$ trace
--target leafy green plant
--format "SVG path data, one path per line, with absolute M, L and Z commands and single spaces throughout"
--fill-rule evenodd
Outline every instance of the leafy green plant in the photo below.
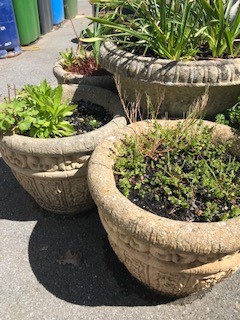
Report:
M 101 126 L 101 121 L 100 121 L 96 119 L 95 120 L 92 116 L 91 119 L 89 116 L 88 122 L 89 124 L 93 129 L 98 128 Z
M 73 50 L 72 47 L 69 51 L 69 49 L 64 50 L 66 51 L 61 51 L 59 54 L 62 60 L 62 66 L 67 69 L 71 67 L 72 65 L 76 63 L 77 59 L 76 55 Z
M 233 1 L 214 1 L 198 0 L 194 1 L 170 0 L 92 0 L 92 3 L 99 5 L 107 11 L 102 17 L 87 17 L 91 20 L 112 30 L 106 35 L 102 35 L 101 39 L 111 39 L 126 49 L 131 50 L 135 53 L 140 53 L 144 55 L 152 55 L 170 59 L 183 59 L 195 57 L 196 55 L 217 57 L 228 56 L 237 56 L 240 51 L 240 47 L 236 40 L 240 30 L 240 9 L 232 21 L 230 18 L 230 11 Z
M 103 39 L 103 35 L 106 34 L 108 29 L 103 25 L 96 22 L 91 22 L 88 27 L 82 31 L 80 35 L 79 40 L 86 49 L 91 51 L 98 66 L 99 62 L 100 46 L 101 46 Z M 98 16 L 101 14 L 99 8 L 99 6 L 96 6 L 95 11 L 95 15 Z M 89 43 L 89 39 L 91 39 L 90 41 Z
M 91 22 L 88 27 L 82 30 L 79 36 L 78 36 L 74 27 L 74 31 L 76 34 L 78 42 L 78 45 L 75 51 L 71 48 L 59 53 L 62 59 L 62 64 L 65 69 L 69 70 L 74 65 L 80 66 L 86 64 L 90 59 L 92 65 L 93 63 L 96 71 L 99 67 L 99 56 L 100 48 L 102 41 L 102 36 L 107 32 L 107 28 L 103 25 L 96 22 Z M 99 16 L 99 6 L 96 6 L 96 15 Z M 88 40 L 91 39 L 91 41 Z
M 62 103 L 62 87 L 60 86 L 53 89 L 45 80 L 39 85 L 25 85 L 23 89 L 19 93 L 15 99 L 3 102 L 0 106 L 0 130 L 4 134 L 15 133 L 25 135 L 32 137 L 45 138 L 52 138 L 72 135 L 74 130 L 72 125 L 65 118 L 71 115 L 76 107 L 75 105 L 70 105 L 66 102 Z
M 217 221 L 235 217 L 240 215 L 240 164 L 236 157 L 227 152 L 230 144 L 224 145 L 212 143 L 212 129 L 202 125 L 201 121 L 196 123 L 192 120 L 180 123 L 176 128 L 164 128 L 155 123 L 155 129 L 148 134 L 138 137 L 127 137 L 119 148 L 118 146 L 114 170 L 116 181 L 120 191 L 132 201 L 143 208 L 155 213 L 161 212 L 165 216 L 174 219 L 196 221 Z M 194 130 L 193 123 L 196 126 Z
M 236 105 L 229 109 L 227 109 L 225 113 L 221 113 L 216 116 L 216 122 L 220 124 L 223 124 L 228 125 L 237 129 L 240 129 L 240 97 L 238 98 L 238 102 Z
M 71 49 L 71 50 L 66 49 L 65 51 L 59 53 L 61 57 L 61 64 L 64 70 L 82 75 L 99 75 L 98 71 L 100 70 L 100 75 L 101 73 L 101 68 L 94 56 L 94 51 L 87 48 L 81 45 L 82 46 L 79 46 L 75 52 Z
M 234 42 L 239 35 L 240 31 L 240 12 L 239 8 L 232 22 L 230 16 L 231 12 L 231 8 L 233 4 L 233 0 L 227 1 L 218 0 L 216 1 L 198 0 L 203 10 L 204 19 L 203 19 L 205 26 L 198 32 L 202 32 L 206 37 L 207 41 L 213 57 L 221 57 L 226 53 L 231 56 L 237 56 L 240 51 L 240 43 Z

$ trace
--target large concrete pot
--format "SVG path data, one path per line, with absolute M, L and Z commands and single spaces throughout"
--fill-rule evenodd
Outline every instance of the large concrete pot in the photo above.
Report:
M 112 91 L 116 90 L 115 82 L 113 76 L 114 75 L 109 74 L 96 76 L 92 76 L 82 75 L 64 70 L 62 66 L 62 58 L 55 63 L 55 64 L 53 68 L 53 73 L 56 78 L 58 82 L 58 84 L 70 84 L 89 85 L 107 89 Z
M 236 218 L 223 222 L 202 223 L 178 221 L 158 216 L 138 207 L 125 197 L 116 187 L 113 171 L 114 159 L 119 145 L 126 135 L 140 135 L 147 134 L 153 123 L 144 121 L 127 127 L 116 136 L 106 140 L 95 149 L 89 163 L 88 174 L 88 182 L 91 194 L 97 206 L 102 223 L 107 232 L 111 246 L 121 261 L 125 265 L 132 275 L 148 286 L 166 295 L 179 297 L 208 288 L 234 273 L 240 266 L 240 218 Z M 219 124 L 214 131 L 214 140 L 224 142 L 233 136 L 230 128 Z M 159 122 L 164 126 L 176 126 L 176 120 Z M 237 137 L 233 151 L 240 155 L 240 143 Z M 204 121 L 206 124 L 212 126 L 211 122 Z
M 81 212 L 90 209 L 94 204 L 89 192 L 87 185 L 87 166 L 89 158 L 96 145 L 105 138 L 113 135 L 116 130 L 125 126 L 126 122 L 118 97 L 108 90 L 89 86 L 63 85 L 63 99 L 70 98 L 74 103 L 81 99 L 93 102 L 102 106 L 112 114 L 113 118 L 109 123 L 100 128 L 88 133 L 69 137 L 48 139 L 33 138 L 19 135 L 6 136 L 1 140 L 0 148 L 4 161 L 8 164 L 16 178 L 23 187 L 36 201 L 40 206 L 49 211 L 62 214 L 72 214 Z
M 160 113 L 164 115 L 167 112 L 170 117 L 182 117 L 183 113 L 187 113 L 196 103 L 197 99 L 202 99 L 204 95 L 208 92 L 208 100 L 205 107 L 206 117 L 212 117 L 235 104 L 240 93 L 240 59 L 213 59 L 194 61 L 178 61 L 140 56 L 118 49 L 116 45 L 110 42 L 106 42 L 101 46 L 100 53 L 100 65 L 115 75 L 120 83 L 120 87 L 123 97 L 129 101 L 134 102 L 139 94 L 142 96 L 142 104 L 146 104 L 146 95 L 148 95 L 153 104 L 161 104 Z

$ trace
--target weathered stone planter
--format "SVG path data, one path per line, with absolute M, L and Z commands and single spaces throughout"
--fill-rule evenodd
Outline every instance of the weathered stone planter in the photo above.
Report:
M 96 148 L 89 162 L 88 177 L 88 183 L 93 198 L 97 206 L 102 223 L 107 232 L 110 243 L 114 251 L 130 272 L 135 277 L 148 286 L 164 294 L 172 296 L 184 296 L 197 291 L 208 288 L 234 273 L 240 266 L 240 218 L 231 219 L 225 222 L 200 223 L 177 221 L 157 216 L 136 206 L 120 193 L 115 184 L 113 169 L 116 147 L 120 142 L 120 138 L 124 139 L 125 134 L 132 135 L 138 135 L 147 134 L 152 122 L 139 122 L 125 128 L 116 136 L 106 140 Z M 213 139 L 224 142 L 233 136 L 230 127 L 218 125 L 214 131 Z M 240 154 L 240 144 L 238 136 L 234 145 L 233 152 Z M 161 121 L 162 125 L 176 126 L 176 121 Z M 205 121 L 211 127 L 213 123 Z
M 154 105 L 161 103 L 160 113 L 164 115 L 167 112 L 169 116 L 176 117 L 180 117 L 195 105 L 197 99 L 202 97 L 208 89 L 208 100 L 205 108 L 206 116 L 211 117 L 224 110 L 233 106 L 237 101 L 240 90 L 240 59 L 214 59 L 194 61 L 179 61 L 139 56 L 118 49 L 116 45 L 110 42 L 106 42 L 101 46 L 100 53 L 100 62 L 101 66 L 116 76 L 119 80 L 123 97 L 127 100 L 133 102 L 136 100 L 136 93 L 142 94 L 142 105 L 146 100 L 146 95 L 148 95 Z
M 58 84 L 72 84 L 89 85 L 107 89 L 112 91 L 116 90 L 115 82 L 113 76 L 114 75 L 108 74 L 110 75 L 92 76 L 80 75 L 80 74 L 69 72 L 63 69 L 62 65 L 61 63 L 62 59 L 56 62 L 53 68 L 53 73 L 56 78 L 58 82 Z
M 18 181 L 40 206 L 49 211 L 62 214 L 72 214 L 87 210 L 94 206 L 94 204 L 89 192 L 87 185 L 87 166 L 89 158 L 96 145 L 105 138 L 112 135 L 118 129 L 126 125 L 126 121 L 118 97 L 108 90 L 89 86 L 63 85 L 63 99 L 70 98 L 74 103 L 81 99 L 93 102 L 102 106 L 106 109 L 113 115 L 113 119 L 106 125 L 96 130 L 85 134 L 69 137 L 49 139 L 32 138 L 20 135 L 4 136 L 1 142 L 0 148 L 4 161 L 8 164 Z

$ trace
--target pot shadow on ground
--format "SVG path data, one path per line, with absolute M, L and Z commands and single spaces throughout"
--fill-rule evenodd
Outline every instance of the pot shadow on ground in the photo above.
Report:
M 66 219 L 52 215 L 41 220 L 37 223 L 31 235 L 29 243 L 29 259 L 33 272 L 40 283 L 50 292 L 60 299 L 79 305 L 96 306 L 108 305 L 109 306 L 140 306 L 164 304 L 174 300 L 172 299 L 163 297 L 147 288 L 130 275 L 122 263 L 121 264 L 109 245 L 105 231 L 102 226 L 95 208 L 87 213 L 71 218 Z
M 4 219 L 16 221 L 34 221 L 39 219 L 46 211 L 39 207 L 29 194 L 23 189 L 14 176 L 9 167 L 8 167 L 0 156 L 0 219 Z

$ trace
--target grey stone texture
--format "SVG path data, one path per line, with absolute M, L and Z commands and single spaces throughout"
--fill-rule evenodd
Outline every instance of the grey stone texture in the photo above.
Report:
M 109 74 L 96 76 L 92 75 L 92 76 L 85 76 L 74 73 L 64 70 L 63 66 L 62 65 L 62 58 L 55 63 L 55 64 L 53 68 L 53 73 L 57 80 L 59 84 L 73 84 L 90 85 L 99 87 L 111 90 L 115 90 L 115 82 L 113 76 Z
M 102 66 L 115 75 L 120 85 L 120 89 L 123 97 L 128 101 L 135 102 L 138 95 L 143 105 L 147 104 L 146 95 L 154 105 L 160 105 L 160 114 L 165 115 L 165 113 L 172 117 L 181 117 L 188 112 L 195 110 L 202 103 L 201 107 L 206 116 L 211 117 L 236 104 L 240 89 L 240 58 L 228 59 L 212 59 L 196 61 L 178 61 L 149 57 L 140 56 L 118 49 L 116 45 L 110 42 L 105 42 L 101 47 L 100 58 L 100 62 Z

